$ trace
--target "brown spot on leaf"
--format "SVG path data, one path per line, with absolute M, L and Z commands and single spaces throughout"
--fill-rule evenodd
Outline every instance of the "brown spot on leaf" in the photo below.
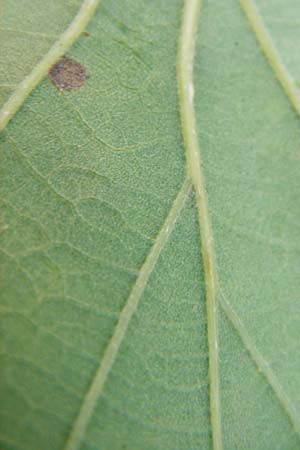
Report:
M 85 67 L 71 58 L 63 57 L 54 65 L 50 68 L 49 73 L 49 77 L 59 90 L 68 90 L 77 89 L 84 85 L 85 82 L 88 77 Z
M 90 33 L 86 31 L 85 30 L 82 34 L 83 36 L 88 37 L 90 36 Z

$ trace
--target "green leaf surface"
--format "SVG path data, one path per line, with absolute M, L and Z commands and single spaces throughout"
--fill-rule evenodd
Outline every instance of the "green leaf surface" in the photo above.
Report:
M 0 106 L 5 102 L 14 91 L 18 85 L 31 71 L 34 66 L 49 49 L 71 21 L 76 13 L 80 4 L 80 0 L 69 0 L 65 1 L 53 0 L 50 3 L 43 0 L 31 0 L 29 5 L 28 1 L 24 0 L 13 1 L 9 0 L 1 3 L 0 18 L 0 40 L 1 44 L 0 55 Z
M 185 0 L 151 0 L 101 1 L 88 26 L 81 19 L 85 5 L 97 2 L 31 2 L 8 0 L 1 18 L 1 102 L 0 122 L 8 110 L 11 120 L 1 133 L 1 230 L 0 449 L 10 450 L 300 450 L 300 308 L 300 221 L 300 143 L 298 80 L 300 30 L 295 19 L 300 12 L 298 1 L 232 0 Z M 35 87 L 48 70 L 62 40 L 68 55 L 85 67 L 89 77 L 81 89 L 60 92 L 47 77 Z M 70 49 L 72 39 L 87 29 L 89 36 L 81 35 Z M 22 106 L 10 106 L 9 94 Z M 66 29 L 74 34 L 66 42 Z

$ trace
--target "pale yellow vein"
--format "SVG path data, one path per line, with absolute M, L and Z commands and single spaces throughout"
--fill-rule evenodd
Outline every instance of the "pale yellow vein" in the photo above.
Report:
M 133 315 L 137 308 L 146 287 L 151 274 L 157 262 L 161 252 L 169 238 L 174 228 L 176 222 L 191 191 L 191 182 L 187 179 L 183 184 L 161 229 L 141 269 L 127 301 L 122 311 L 112 336 L 107 346 L 98 369 L 84 398 L 78 415 L 73 425 L 69 436 L 63 450 L 78 450 L 85 434 L 98 400 L 102 393 L 110 371 L 115 361 Z
M 292 105 L 298 114 L 300 114 L 300 92 L 289 73 L 284 64 L 278 51 L 275 46 L 269 33 L 265 26 L 265 25 L 253 0 L 240 0 L 241 5 L 245 12 L 257 39 L 265 55 L 277 78 L 281 84 Z
M 75 17 L 67 29 L 54 44 L 49 51 L 34 68 L 30 74 L 19 84 L 17 88 L 0 110 L 0 133 L 5 127 L 19 109 L 32 91 L 47 74 L 50 68 L 69 49 L 85 28 L 93 15 L 100 0 L 84 0 L 83 4 Z
M 188 173 L 194 187 L 197 206 L 201 246 L 205 276 L 209 357 L 210 404 L 211 424 L 214 450 L 222 450 L 223 446 L 222 441 L 219 375 L 217 318 L 217 274 L 212 231 L 204 178 L 201 163 L 200 151 L 196 128 L 196 121 L 193 100 L 194 93 L 193 74 L 193 67 L 197 26 L 200 13 L 201 0 L 185 0 L 179 46 L 177 72 L 180 107 L 181 111 L 182 133 L 187 155 Z

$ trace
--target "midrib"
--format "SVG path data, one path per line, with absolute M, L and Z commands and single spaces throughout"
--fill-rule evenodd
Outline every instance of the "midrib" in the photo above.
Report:
M 221 294 L 218 284 L 212 232 L 204 177 L 201 165 L 201 154 L 198 141 L 195 114 L 193 103 L 194 88 L 193 81 L 193 65 L 197 24 L 200 14 L 201 0 L 185 0 L 178 64 L 178 75 L 179 95 L 181 111 L 182 131 L 187 155 L 188 173 L 194 187 L 197 205 L 202 255 L 205 274 L 207 312 L 209 357 L 210 406 L 212 433 L 214 450 L 221 450 L 223 446 L 222 437 L 218 357 L 217 307 L 218 303 L 237 331 L 242 341 L 259 370 L 265 377 L 291 421 L 296 432 L 300 435 L 300 420 L 292 401 L 287 395 L 278 379 L 264 358 L 259 352 L 244 326 L 230 305 Z M 286 69 L 276 48 L 258 12 L 253 0 L 240 0 L 258 41 L 268 61 L 296 112 L 300 115 L 300 102 L 299 91 Z
M 20 83 L 14 92 L 0 110 L 0 133 L 3 131 L 8 123 L 20 108 L 33 90 L 47 74 L 51 66 L 59 60 L 73 44 L 83 31 L 92 17 L 98 5 L 100 0 L 84 0 L 77 14 L 67 29 L 54 44 L 49 51 L 34 68 L 30 74 Z
M 193 99 L 194 95 L 193 70 L 197 25 L 200 14 L 201 0 L 185 0 L 179 45 L 177 71 L 179 101 L 181 113 L 182 133 L 187 159 L 187 171 L 194 188 L 197 207 L 201 248 L 205 276 L 206 296 L 209 367 L 210 411 L 213 446 L 213 450 L 222 450 L 223 446 L 222 440 L 221 419 L 218 350 L 217 307 L 217 276 L 212 229 L 211 225 L 203 172 L 201 165 L 201 155 L 197 135 L 196 120 Z

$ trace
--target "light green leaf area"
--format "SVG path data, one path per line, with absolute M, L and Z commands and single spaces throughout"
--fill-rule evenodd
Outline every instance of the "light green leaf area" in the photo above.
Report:
M 268 31 L 272 37 L 274 44 L 278 50 L 283 61 L 294 82 L 297 84 L 298 90 L 300 86 L 300 60 L 298 56 L 300 43 L 300 24 L 298 10 L 299 6 L 297 0 L 288 0 L 284 2 L 277 0 L 256 0 L 257 8 L 265 24 Z
M 27 0 L 8 0 L 2 2 L 0 9 L 0 40 L 1 44 L 0 53 L 0 107 L 5 102 L 14 91 L 18 85 L 31 71 L 33 67 L 49 49 L 73 18 L 77 11 L 80 4 L 80 0 L 68 0 L 66 1 L 54 0 L 47 2 L 43 0 L 30 0 L 30 6 Z
M 133 0 L 109 2 L 102 0 L 87 29 L 89 37 L 80 37 L 67 54 L 85 66 L 90 78 L 80 90 L 61 92 L 46 78 L 32 93 L 1 135 L 1 231 L 0 450 L 300 450 L 300 312 L 299 303 L 300 281 L 300 195 L 300 137 L 299 118 L 263 52 L 242 6 L 235 0 L 204 0 L 198 22 L 194 71 L 196 127 L 203 166 L 215 253 L 214 268 L 218 277 L 217 300 L 218 337 L 213 348 L 207 337 L 211 318 L 207 313 L 207 274 L 202 256 L 205 252 L 198 223 L 199 208 L 190 177 L 181 127 L 183 111 L 177 87 L 178 48 L 184 5 L 180 0 Z M 38 10 L 29 13 L 46 23 L 42 30 L 28 22 L 26 31 L 60 34 L 60 26 L 67 26 L 76 13 L 77 2 L 64 3 L 65 14 L 59 23 L 47 18 L 49 5 L 42 1 Z M 293 46 L 277 46 L 277 27 L 267 29 L 292 78 L 299 59 Z M 17 83 L 50 44 L 19 63 Z M 218 413 L 212 414 L 212 379 L 219 382 Z M 209 371 L 213 351 L 217 353 L 218 373 Z M 7 19 L 7 28 L 25 30 L 17 15 L 15 26 Z M 13 34 L 7 48 L 18 48 L 18 32 Z M 9 50 L 7 67 L 14 68 L 15 53 Z M 265 8 L 261 17 L 268 28 L 269 14 Z M 290 16 L 296 17 L 299 6 L 294 4 Z M 214 418 L 220 418 L 221 432 Z

